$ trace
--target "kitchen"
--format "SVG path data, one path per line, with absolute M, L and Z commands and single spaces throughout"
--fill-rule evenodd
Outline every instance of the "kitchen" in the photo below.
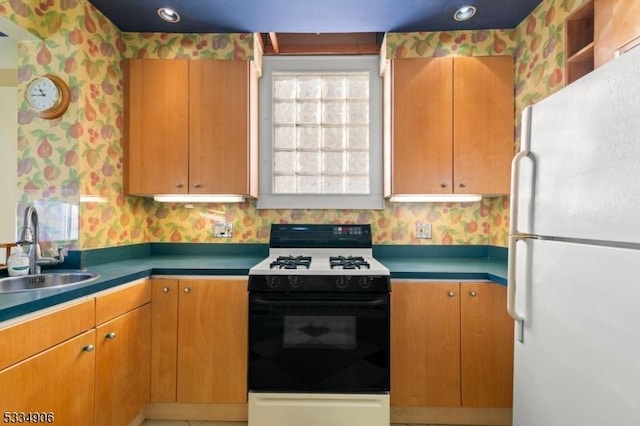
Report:
M 205 37 L 189 37 L 185 40 L 178 36 L 122 34 L 90 6 L 77 6 L 62 13 L 54 9 L 46 11 L 50 19 L 34 30 L 47 39 L 46 45 L 27 43 L 21 46 L 21 58 L 36 58 L 43 63 L 29 63 L 22 67 L 25 83 L 33 76 L 50 71 L 70 70 L 70 85 L 76 88 L 70 108 L 57 125 L 49 127 L 43 135 L 41 122 L 23 109 L 20 118 L 19 161 L 26 166 L 17 177 L 21 206 L 39 199 L 60 200 L 70 196 L 79 206 L 77 248 L 84 249 L 123 246 L 151 242 L 211 242 L 209 221 L 212 216 L 234 224 L 233 243 L 263 243 L 267 242 L 269 225 L 281 221 L 302 223 L 343 222 L 373 223 L 375 227 L 374 244 L 404 244 L 487 245 L 503 247 L 507 245 L 508 201 L 506 197 L 491 198 L 479 202 L 459 204 L 387 204 L 382 211 L 335 210 L 257 210 L 253 203 L 187 209 L 181 206 L 155 203 L 147 199 L 124 196 L 122 190 L 120 131 L 122 102 L 118 82 L 117 52 L 124 52 L 124 57 L 194 55 L 249 55 L 252 50 L 252 35 L 220 37 L 215 44 L 221 49 L 210 49 Z M 544 2 L 514 30 L 429 34 L 387 34 L 388 57 L 433 56 L 439 48 L 451 53 L 469 48 L 469 40 L 480 40 L 476 45 L 482 54 L 503 53 L 516 55 L 516 122 L 523 106 L 540 99 L 562 87 L 562 25 L 567 14 L 578 7 L 578 2 Z M 432 222 L 433 239 L 417 240 L 413 231 L 416 222 Z M 0 8 L 13 22 L 29 24 L 7 4 Z M 107 203 L 77 203 L 81 195 L 106 197 Z M 43 214 L 42 222 L 49 225 L 69 222 L 51 214 Z M 41 182 L 46 169 L 55 184 Z M 175 51 L 159 48 L 174 45 Z M 78 27 L 88 30 L 78 33 Z

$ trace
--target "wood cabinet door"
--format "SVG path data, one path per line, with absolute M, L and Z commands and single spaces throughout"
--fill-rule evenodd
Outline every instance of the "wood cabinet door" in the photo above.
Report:
M 619 49 L 632 42 L 640 36 L 640 2 L 636 0 L 595 0 L 594 7 L 594 36 L 595 48 L 594 63 L 596 68 L 606 63 L 615 58 L 615 52 Z
M 125 193 L 137 195 L 164 194 L 182 194 L 188 192 L 189 120 L 189 64 L 188 60 L 133 59 L 125 61 L 125 132 Z
M 92 298 L 60 308 L 53 312 L 48 312 L 9 326 L 0 330 L 0 370 L 36 354 L 83 332 L 93 328 L 95 324 L 95 302 Z
M 461 288 L 461 329 L 462 405 L 466 407 L 495 407 L 506 408 L 512 406 L 514 333 L 514 324 L 506 310 L 506 287 L 497 284 L 481 283 L 462 283 Z
M 452 193 L 452 187 L 452 58 L 422 58 L 420 59 L 398 59 L 392 61 L 392 166 L 391 190 L 393 194 Z
M 247 403 L 247 350 L 248 304 L 247 279 L 199 279 L 197 280 L 180 280 L 179 285 L 178 327 L 177 402 Z
M 640 35 L 640 3 L 636 0 L 619 0 L 615 2 L 614 16 L 615 34 L 615 42 L 614 51 L 630 43 L 633 43 Z
M 96 329 L 96 376 L 95 425 L 108 425 L 113 426 L 126 425 L 133 421 L 145 408 L 149 401 L 150 377 L 151 304 L 146 304 L 99 326 Z
M 484 194 L 508 194 L 510 183 L 510 166 L 514 151 L 514 64 L 512 56 L 493 56 L 489 57 L 473 57 L 455 58 L 454 64 L 453 91 L 453 176 L 455 193 Z
M 118 286 L 96 296 L 95 305 L 95 324 L 99 325 L 141 306 L 145 305 L 151 301 L 151 284 L 149 279 L 142 279 L 122 286 Z
M 391 296 L 391 388 L 390 397 L 392 406 L 456 407 L 460 406 L 460 293 L 458 283 L 427 283 L 393 282 Z
M 151 402 L 176 402 L 177 369 L 178 333 L 178 279 L 152 279 L 151 340 L 151 385 L 150 398 Z
M 63 425 L 94 425 L 94 385 L 95 351 L 84 350 L 95 343 L 95 331 L 93 329 L 53 347 L 41 353 L 0 371 L 0 413 L 53 413 L 54 421 L 10 421 L 6 423 L 53 423 Z
M 249 149 L 250 141 L 249 110 L 249 62 L 242 60 L 198 60 L 189 62 L 189 108 L 190 112 L 189 127 L 190 146 L 189 157 L 189 192 L 197 194 L 249 194 Z

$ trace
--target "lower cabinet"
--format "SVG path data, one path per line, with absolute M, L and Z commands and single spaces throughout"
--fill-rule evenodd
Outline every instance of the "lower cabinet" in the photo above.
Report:
M 513 395 L 514 323 L 507 313 L 506 306 L 506 287 L 498 284 L 482 283 L 462 283 L 460 287 L 461 319 L 461 348 L 462 406 L 469 407 L 511 407 Z
M 247 353 L 247 278 L 215 278 L 211 279 L 152 279 L 152 350 L 151 373 L 151 402 L 243 404 L 247 401 L 246 375 Z
M 9 367 L 0 371 L 0 413 L 3 417 L 2 423 L 37 423 L 42 424 L 53 423 L 63 425 L 92 425 L 94 416 L 94 374 L 96 354 L 94 350 L 95 342 L 95 330 L 89 330 Z
M 496 284 L 472 282 L 459 283 L 455 282 L 445 283 L 393 281 L 391 296 L 391 358 L 391 405 L 397 407 L 487 407 L 504 408 L 511 407 L 513 379 L 513 324 L 506 311 L 506 288 Z
M 460 364 L 460 292 L 458 283 L 428 284 L 418 283 L 392 282 L 391 301 L 391 387 L 390 398 L 392 406 L 460 406 L 460 385 L 461 381 Z
M 126 425 L 142 413 L 149 401 L 150 375 L 150 350 L 151 308 L 150 304 L 146 304 L 101 325 L 96 328 L 96 400 L 95 425 Z
M 145 408 L 149 402 L 150 370 L 151 286 L 149 280 L 141 280 L 99 293 L 92 297 L 31 316 L 0 329 L 0 414 L 4 423 L 54 423 L 64 425 L 106 425 L 121 426 L 142 421 Z
M 135 284 L 101 294 L 96 297 L 96 329 L 95 426 L 114 426 L 127 425 L 136 419 L 141 420 L 145 408 L 149 402 L 150 380 L 151 312 L 151 280 L 143 280 Z

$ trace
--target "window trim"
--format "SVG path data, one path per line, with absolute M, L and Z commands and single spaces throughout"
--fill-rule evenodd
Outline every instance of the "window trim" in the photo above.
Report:
M 384 209 L 383 184 L 383 85 L 379 70 L 380 60 L 378 55 L 341 55 L 337 56 L 269 56 L 263 58 L 263 73 L 259 85 L 259 195 L 257 205 L 257 209 Z M 351 194 L 273 194 L 273 151 L 272 147 L 273 81 L 273 74 L 283 72 L 352 72 L 354 71 L 367 71 L 369 75 L 370 102 L 369 106 L 369 169 L 370 193 L 365 195 Z

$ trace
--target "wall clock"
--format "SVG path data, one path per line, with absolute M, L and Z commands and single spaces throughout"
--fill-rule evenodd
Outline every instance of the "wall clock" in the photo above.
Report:
M 35 78 L 28 83 L 25 94 L 25 100 L 32 111 L 38 116 L 45 119 L 53 119 L 61 116 L 68 108 L 70 101 L 70 94 L 68 86 L 62 79 L 52 74 L 47 74 Z

